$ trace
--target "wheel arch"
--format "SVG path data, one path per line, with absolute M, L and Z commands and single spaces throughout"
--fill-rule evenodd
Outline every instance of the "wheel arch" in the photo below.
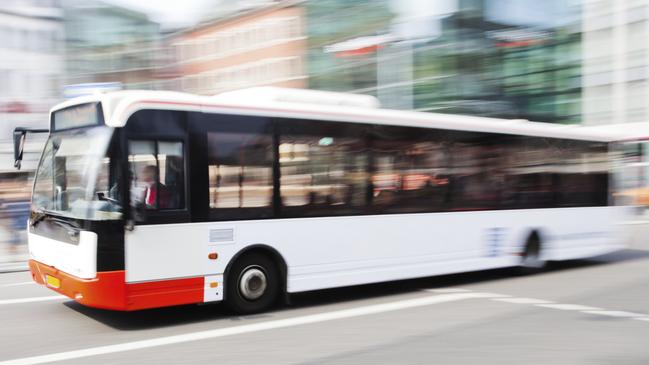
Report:
M 522 255 L 527 247 L 528 244 L 531 240 L 536 239 L 539 245 L 539 249 L 543 251 L 544 245 L 547 241 L 545 231 L 542 227 L 529 227 L 524 229 L 520 236 L 519 242 L 520 246 L 520 254 Z
M 226 282 L 233 264 L 242 257 L 254 253 L 259 253 L 267 256 L 273 260 L 277 264 L 280 274 L 280 293 L 285 295 L 287 292 L 287 279 L 288 271 L 286 262 L 282 255 L 274 248 L 266 244 L 252 244 L 241 249 L 232 257 L 226 266 L 223 276 L 224 283 Z M 223 300 L 226 300 L 227 290 L 223 291 Z

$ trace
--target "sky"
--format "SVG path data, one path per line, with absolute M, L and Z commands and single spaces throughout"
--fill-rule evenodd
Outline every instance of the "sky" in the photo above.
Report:
M 146 12 L 152 20 L 161 23 L 164 28 L 168 28 L 189 25 L 199 20 L 204 16 L 211 6 L 219 2 L 214 0 L 151 0 L 143 1 L 121 0 L 103 0 L 106 2 L 111 3 L 138 11 Z

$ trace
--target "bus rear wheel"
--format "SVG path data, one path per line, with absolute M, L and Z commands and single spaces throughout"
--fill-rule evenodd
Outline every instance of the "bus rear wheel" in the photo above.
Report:
M 521 261 L 519 267 L 519 271 L 523 274 L 533 274 L 541 271 L 546 267 L 547 262 L 541 258 L 542 243 L 538 233 L 534 232 L 530 236 L 527 241 L 521 257 Z
M 233 311 L 240 314 L 247 314 L 260 312 L 266 310 L 276 303 L 280 291 L 279 272 L 278 268 L 274 261 L 265 255 L 257 253 L 252 253 L 239 258 L 233 265 L 228 273 L 226 285 L 226 305 Z

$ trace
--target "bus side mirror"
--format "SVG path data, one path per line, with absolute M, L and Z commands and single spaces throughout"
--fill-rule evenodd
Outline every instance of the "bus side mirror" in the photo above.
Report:
M 13 136 L 14 158 L 14 167 L 20 171 L 23 156 L 25 139 L 26 139 L 26 130 L 17 128 L 13 132 Z
M 49 133 L 49 129 L 31 129 L 20 127 L 16 127 L 13 132 L 14 161 L 14 167 L 19 170 L 21 166 L 26 138 L 27 133 Z

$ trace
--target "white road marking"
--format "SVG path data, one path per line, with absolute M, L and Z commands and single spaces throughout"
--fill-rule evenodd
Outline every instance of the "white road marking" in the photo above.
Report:
M 442 294 L 341 310 L 256 323 L 184 334 L 89 348 L 4 361 L 0 361 L 0 365 L 27 365 L 47 363 L 136 350 L 222 337 L 323 322 L 389 312 L 463 300 L 483 298 L 502 302 L 518 304 L 529 304 L 538 307 L 563 310 L 579 311 L 583 313 L 621 318 L 631 318 L 642 321 L 649 321 L 649 315 L 640 313 L 606 310 L 599 308 L 575 304 L 563 304 L 540 299 L 519 297 L 512 297 L 508 295 L 483 292 L 473 292 L 467 289 L 455 288 L 427 289 L 425 291 Z M 50 296 L 7 300 L 0 300 L 0 305 L 33 302 L 39 301 L 68 299 L 63 296 Z
M 548 304 L 553 303 L 555 302 L 545 300 L 530 298 L 519 298 L 514 297 L 510 298 L 496 298 L 492 299 L 492 300 L 510 303 L 519 304 Z
M 34 284 L 36 283 L 32 281 L 27 281 L 29 282 L 21 282 L 17 283 L 5 284 L 0 285 L 0 287 L 7 287 L 20 286 Z
M 34 297 L 27 298 L 9 299 L 4 300 L 0 300 L 0 305 L 18 304 L 36 302 L 46 301 L 59 300 L 69 299 L 69 298 L 59 295 L 54 296 Z
M 594 311 L 601 310 L 601 308 L 575 304 L 535 304 L 535 306 L 541 307 L 561 310 L 576 311 Z
M 458 288 L 444 288 L 440 289 L 425 289 L 421 291 L 436 293 L 437 294 L 462 293 L 471 292 L 473 292 L 471 290 Z M 479 292 L 484 296 L 482 297 L 496 298 L 500 298 L 511 297 L 508 295 L 500 294 L 487 292 Z
M 600 310 L 599 310 L 597 311 L 581 311 L 584 313 L 591 314 L 608 316 L 613 317 L 625 318 L 640 317 L 646 316 L 645 314 L 629 312 L 625 311 Z
M 250 324 L 171 336 L 104 346 L 17 359 L 0 362 L 0 365 L 25 365 L 38 364 L 89 357 L 94 356 L 149 348 L 195 341 L 236 335 L 322 322 L 389 312 L 413 308 L 476 298 L 489 298 L 490 294 L 475 292 L 468 293 L 454 293 L 423 297 L 341 310 Z
M 538 299 L 517 297 L 503 298 L 492 297 L 491 300 L 509 303 L 522 304 L 530 304 L 538 307 L 562 310 L 575 311 L 588 314 L 599 315 L 621 318 L 631 318 L 644 321 L 649 321 L 649 315 L 646 314 L 622 311 L 607 310 L 600 308 L 576 304 L 569 304 L 557 303 L 550 301 Z
M 442 288 L 440 289 L 425 289 L 425 291 L 442 294 L 442 293 L 446 294 L 447 293 L 457 293 L 468 292 L 471 290 L 459 288 Z

